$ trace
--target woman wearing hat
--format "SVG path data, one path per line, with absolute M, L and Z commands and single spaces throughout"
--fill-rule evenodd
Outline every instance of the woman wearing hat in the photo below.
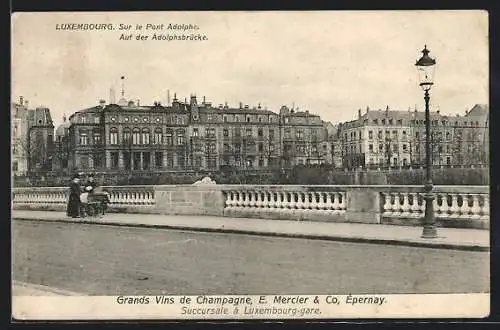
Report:
M 75 218 L 79 217 L 80 203 L 80 196 L 81 190 L 80 183 L 80 179 L 78 174 L 75 174 L 70 185 L 70 190 L 69 199 L 67 207 L 67 216 L 69 216 Z

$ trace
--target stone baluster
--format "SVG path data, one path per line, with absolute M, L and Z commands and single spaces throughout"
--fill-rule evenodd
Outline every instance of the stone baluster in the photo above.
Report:
M 243 193 L 240 189 L 237 193 L 237 204 L 236 204 L 238 208 L 240 208 L 244 206 L 244 200 Z
M 488 194 L 484 194 L 482 195 L 483 199 L 483 204 L 481 208 L 481 219 L 484 220 L 489 220 L 490 216 L 490 209 L 489 196 Z
M 291 200 L 291 193 L 289 192 L 283 192 L 284 198 L 282 204 L 282 208 L 286 209 L 290 208 Z
M 296 197 L 295 208 L 300 210 L 301 208 L 302 210 L 303 200 L 303 193 L 301 192 L 297 192 L 296 195 L 297 199 Z
M 457 217 L 459 216 L 460 208 L 458 204 L 458 195 L 455 193 L 453 193 L 452 196 L 452 202 L 450 208 L 450 217 Z
M 481 208 L 479 204 L 479 200 L 480 196 L 479 194 L 473 194 L 472 197 L 472 205 L 470 209 L 471 213 L 471 218 L 474 219 L 479 219 L 481 216 Z
M 409 217 L 410 215 L 409 195 L 409 193 L 404 192 L 403 194 L 402 192 L 403 198 L 403 202 L 401 206 L 401 216 L 404 217 Z
M 400 197 L 400 193 L 395 193 L 394 196 L 394 201 L 392 211 L 392 216 L 394 216 L 399 217 L 401 214 L 401 206 Z
M 338 195 L 340 200 L 339 201 L 339 208 L 341 212 L 345 212 L 347 208 L 346 192 L 339 192 Z
M 468 196 L 467 194 L 463 194 L 462 197 L 462 204 L 460 207 L 460 218 L 469 218 L 470 209 L 469 204 Z
M 244 196 L 243 207 L 247 208 L 248 207 L 249 207 L 251 201 L 250 200 L 251 192 L 247 191 L 244 191 Z
M 232 191 L 230 191 L 226 193 L 225 208 L 231 208 L 232 200 Z
M 310 206 L 309 206 L 311 210 L 316 210 L 320 209 L 318 207 L 319 202 L 318 199 L 319 193 L 317 192 L 311 192 L 311 201 Z
M 316 205 L 316 208 L 319 210 L 324 210 L 325 208 L 324 193 L 322 192 L 317 192 L 318 197 L 318 201 Z
M 256 191 L 254 194 L 255 199 L 254 203 L 254 207 L 259 208 L 261 208 L 263 204 L 262 198 L 261 191 Z
M 330 192 L 332 200 L 331 208 L 333 211 L 333 213 L 339 213 L 340 211 L 341 206 L 340 205 L 340 197 L 339 193 L 335 192 Z
M 275 208 L 279 209 L 283 208 L 284 194 L 286 193 L 279 191 L 277 193 L 277 200 L 275 204 L 274 205 Z
M 447 193 L 443 193 L 442 195 L 441 193 L 442 199 L 442 201 L 439 210 L 440 211 L 440 215 L 439 216 L 443 218 L 447 218 L 449 217 L 449 213 L 450 207 L 448 201 L 448 195 Z
M 392 200 L 393 194 L 389 192 L 390 193 L 385 193 L 384 214 L 386 216 L 392 216 L 393 212 L 393 205 L 394 207 Z
M 305 192 L 303 193 L 304 199 L 304 203 L 303 201 L 302 209 L 308 210 L 309 208 L 310 210 L 311 202 L 311 192 Z
M 420 212 L 420 208 L 418 204 L 418 193 L 413 193 L 411 194 L 412 198 L 412 202 L 410 208 L 410 217 L 415 218 L 417 218 L 421 216 Z

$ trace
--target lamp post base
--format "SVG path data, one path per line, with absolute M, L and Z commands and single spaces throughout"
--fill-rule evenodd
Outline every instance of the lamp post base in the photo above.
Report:
M 425 188 L 427 192 L 424 196 L 425 204 L 425 212 L 423 232 L 422 233 L 421 238 L 437 238 L 437 231 L 434 212 L 433 202 L 435 197 L 432 193 L 432 185 L 430 182 L 426 184 Z
M 432 238 L 437 238 L 437 231 L 436 227 L 431 225 L 432 226 L 424 226 L 421 238 L 431 239 Z

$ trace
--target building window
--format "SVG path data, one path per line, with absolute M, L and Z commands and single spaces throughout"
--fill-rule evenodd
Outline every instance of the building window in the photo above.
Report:
M 235 128 L 234 131 L 234 136 L 239 137 L 241 136 L 241 132 L 240 128 Z
M 115 169 L 119 167 L 119 153 L 117 152 L 111 152 L 110 155 L 111 161 L 111 165 L 110 163 L 111 168 Z
M 100 145 L 101 143 L 101 134 L 99 133 L 94 133 L 93 136 L 93 144 L 96 145 Z
M 261 137 L 263 136 L 263 129 L 262 128 L 258 128 L 258 136 Z
M 173 144 L 173 140 L 172 131 L 170 130 L 169 129 L 166 133 L 166 143 L 167 145 L 171 145 Z
M 369 131 L 369 139 L 373 139 L 373 131 Z
M 303 132 L 300 130 L 299 129 L 296 133 L 297 139 L 302 140 L 303 138 Z
M 210 138 L 214 138 L 215 136 L 215 128 L 206 128 L 206 137 Z
M 415 132 L 415 138 L 418 139 L 420 138 L 420 136 L 419 132 Z
M 192 136 L 194 137 L 198 137 L 199 136 L 199 132 L 198 128 L 193 128 Z
M 142 132 L 142 143 L 146 145 L 149 145 L 150 143 L 150 133 L 149 129 L 143 129 Z
M 384 119 L 382 119 L 382 124 L 385 125 L 386 124 L 386 120 Z
M 383 144 L 379 144 L 379 150 L 382 151 L 383 149 Z
M 229 135 L 229 130 L 226 128 L 224 128 L 223 131 L 223 135 L 224 137 L 228 137 Z
M 393 119 L 389 119 L 389 124 L 392 125 L 393 125 Z
M 258 146 L 258 150 L 259 152 L 263 152 L 263 143 L 259 143 Z
M 269 140 L 272 141 L 273 141 L 275 136 L 274 137 L 275 133 L 274 135 L 274 129 L 269 129 Z
M 18 170 L 18 161 L 13 161 L 12 164 L 12 170 L 13 172 L 17 172 Z
M 100 122 L 100 118 L 97 116 L 94 117 L 94 122 L 95 124 L 99 124 Z
M 290 129 L 285 129 L 285 138 L 290 138 L 291 133 Z
M 110 143 L 111 145 L 115 145 L 118 144 L 118 132 L 117 128 L 114 127 L 110 129 Z
M 155 165 L 154 163 L 155 168 L 159 169 L 163 167 L 163 152 L 155 152 Z
M 275 147 L 272 143 L 271 145 L 270 143 L 269 148 L 270 153 L 273 153 L 275 149 Z
M 123 141 L 125 145 L 130 145 L 132 141 L 132 137 L 131 133 L 130 128 L 124 128 L 123 131 Z
M 251 128 L 247 128 L 246 131 L 246 136 L 248 137 L 252 137 L 252 129 Z
M 407 146 L 408 145 L 404 144 L 402 146 L 403 151 L 406 152 L 407 150 Z
M 176 139 L 177 145 L 184 145 L 185 139 L 184 134 L 184 130 L 178 130 L 177 133 L 177 141 Z
M 136 145 L 140 144 L 140 130 L 137 128 L 135 128 L 133 129 L 132 142 L 135 146 Z
M 84 124 L 86 123 L 86 116 L 85 115 L 81 115 L 80 120 L 81 123 Z
M 369 144 L 369 151 L 372 152 L 373 152 L 373 144 Z
M 158 127 L 154 129 L 154 143 L 157 144 L 162 144 L 162 128 Z
M 451 165 L 451 157 L 447 156 L 449 157 L 446 157 L 446 163 L 447 165 Z
M 213 115 L 209 114 L 207 116 L 207 121 L 210 122 L 212 121 L 212 116 Z
M 225 122 L 229 121 L 228 120 L 227 116 L 223 116 L 223 121 Z
M 382 139 L 382 134 L 383 136 L 382 130 L 379 130 L 378 133 L 378 138 L 381 139 Z
M 246 118 L 246 122 L 250 122 L 250 116 L 247 116 Z
M 81 133 L 80 136 L 80 145 L 88 145 L 88 137 L 86 133 Z

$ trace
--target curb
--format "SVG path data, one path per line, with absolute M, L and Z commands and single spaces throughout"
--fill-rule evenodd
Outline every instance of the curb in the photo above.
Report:
M 403 246 L 453 250 L 481 252 L 490 252 L 490 246 L 474 245 L 465 245 L 450 243 L 431 243 L 415 241 L 410 241 L 394 239 L 387 239 L 364 237 L 335 236 L 292 233 L 269 232 L 254 230 L 227 229 L 223 228 L 197 227 L 174 225 L 148 224 L 140 224 L 113 222 L 102 222 L 87 220 L 74 220 L 65 218 L 51 219 L 36 219 L 19 216 L 14 216 L 11 220 L 16 220 L 38 222 L 69 223 L 82 224 L 89 224 L 105 226 L 117 226 L 135 228 L 154 228 L 184 231 L 215 233 L 223 233 L 240 234 L 256 236 L 297 238 L 328 241 L 332 241 L 354 243 L 363 243 L 383 245 Z

